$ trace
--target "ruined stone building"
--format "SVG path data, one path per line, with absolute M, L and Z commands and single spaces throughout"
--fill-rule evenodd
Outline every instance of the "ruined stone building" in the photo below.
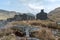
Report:
M 36 19 L 45 20 L 49 17 L 47 17 L 47 12 L 46 14 L 42 8 L 41 12 L 36 15 Z
M 23 20 L 34 20 L 35 18 L 36 17 L 31 15 L 25 14 L 23 14 Z
M 35 18 L 36 17 L 31 15 L 25 14 L 18 14 L 20 15 L 16 15 L 12 18 L 8 18 L 7 21 L 11 22 L 12 21 L 18 21 L 29 20 L 34 20 Z
M 12 21 L 18 21 L 29 20 L 35 20 L 35 16 L 29 13 L 25 14 L 27 13 L 23 13 L 23 14 L 16 15 L 12 18 L 8 18 L 7 21 L 11 22 Z M 36 19 L 45 20 L 48 18 L 47 15 L 48 14 L 43 11 L 45 10 L 41 10 L 41 12 L 36 15 Z
M 15 20 L 13 21 L 19 21 L 23 20 L 22 15 L 23 14 L 18 14 L 20 15 L 15 15 L 13 19 Z

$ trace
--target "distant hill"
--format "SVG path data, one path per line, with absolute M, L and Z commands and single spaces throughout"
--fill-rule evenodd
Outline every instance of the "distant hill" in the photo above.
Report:
M 55 9 L 50 12 L 49 11 L 48 17 L 53 20 L 56 21 L 60 21 L 60 7 L 59 7 Z
M 12 17 L 17 14 L 15 13 L 17 12 L 12 11 L 8 11 L 0 9 L 0 20 L 4 20 L 8 18 Z
M 27 15 L 36 16 L 34 14 L 30 13 L 26 13 Z

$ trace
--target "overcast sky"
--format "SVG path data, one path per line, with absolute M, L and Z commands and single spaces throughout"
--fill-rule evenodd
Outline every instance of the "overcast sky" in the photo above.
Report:
M 39 12 L 40 12 L 41 9 L 45 9 L 45 13 L 46 11 L 47 13 L 54 9 L 58 7 L 60 7 L 60 0 L 0 0 L 0 9 L 8 10 L 11 11 L 15 11 L 23 13 L 31 13 L 35 14 Z

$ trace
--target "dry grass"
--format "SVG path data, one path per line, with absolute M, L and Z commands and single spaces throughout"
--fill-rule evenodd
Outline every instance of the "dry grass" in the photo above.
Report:
M 10 35 L 11 35 L 11 33 L 13 33 L 13 29 L 8 28 L 8 25 L 9 27 L 12 27 L 16 25 L 23 25 L 24 26 L 24 25 L 30 25 L 30 26 L 39 26 L 39 27 L 42 27 L 39 31 L 34 31 L 34 32 L 33 31 L 31 35 L 40 39 L 47 40 L 49 39 L 49 40 L 55 40 L 55 38 L 54 35 L 52 34 L 51 30 L 45 27 L 50 27 L 50 28 L 57 28 L 57 25 L 56 22 L 48 21 L 48 20 L 16 21 L 16 22 L 12 22 L 6 25 L 7 27 L 6 29 L 2 29 L 2 30 L 0 30 L 0 37 L 2 37 L 5 36 L 6 37 L 6 40 L 8 40 L 9 39 L 12 38 Z M 13 37 L 13 40 L 15 40 L 15 37 Z M 19 31 L 19 30 L 18 31 Z M 11 40 L 12 40 L 12 39 Z
M 57 22 L 53 22 L 48 20 L 31 20 L 29 21 L 21 21 L 11 22 L 12 25 L 25 25 L 36 26 L 45 27 L 52 28 L 56 29 L 56 28 L 60 29 L 56 23 Z
M 36 38 L 43 39 L 43 40 L 48 40 L 49 38 L 50 40 L 54 40 L 55 38 L 54 35 L 51 33 L 51 30 L 47 29 L 47 28 L 41 28 L 39 31 L 34 31 L 34 32 L 31 32 L 32 34 L 31 35 L 37 38 Z M 3 40 L 15 40 L 16 39 L 16 36 L 15 35 L 10 35 L 13 34 L 13 31 L 14 29 L 10 29 L 8 28 L 8 29 L 3 29 L 0 31 L 0 38 L 2 38 Z M 15 28 L 16 29 L 16 28 Z M 19 31 L 19 30 L 18 31 Z
M 13 35 L 7 35 L 9 36 L 4 36 L 0 38 L 0 40 L 16 40 L 16 37 Z
M 0 32 L 0 37 L 10 35 L 13 31 L 9 28 L 7 29 L 1 29 Z
M 52 34 L 50 30 L 47 30 L 43 28 L 41 30 L 32 32 L 32 36 L 35 37 L 40 38 L 38 39 L 49 40 L 55 40 L 55 38 L 53 34 Z

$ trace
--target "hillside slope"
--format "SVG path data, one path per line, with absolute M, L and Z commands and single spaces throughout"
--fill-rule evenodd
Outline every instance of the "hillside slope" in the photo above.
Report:
M 18 13 L 13 11 L 8 11 L 0 9 L 0 20 L 2 20 L 12 17 Z
M 55 9 L 50 12 L 49 11 L 48 17 L 53 20 L 56 21 L 60 21 L 60 7 L 59 7 Z

